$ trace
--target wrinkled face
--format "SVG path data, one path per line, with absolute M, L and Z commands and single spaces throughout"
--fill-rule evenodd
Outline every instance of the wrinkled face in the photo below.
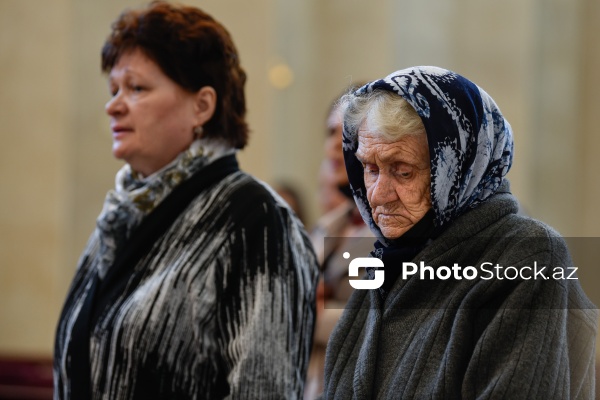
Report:
M 195 94 L 185 90 L 165 75 L 156 63 L 139 50 L 134 50 L 122 55 L 111 71 L 108 79 L 109 87 L 112 97 L 105 106 L 106 111 L 109 116 L 113 139 L 113 154 L 116 158 L 125 160 L 135 171 L 147 176 L 155 172 L 176 158 L 178 154 L 190 146 L 194 138 L 193 129 L 197 124 Z
M 367 198 L 371 208 L 374 221 L 380 229 L 384 237 L 391 239 L 400 237 L 420 220 L 431 207 L 430 188 L 430 163 L 426 135 L 407 135 L 396 141 L 388 139 L 376 132 L 368 130 L 363 123 L 358 135 L 358 148 L 356 154 L 364 169 L 364 180 L 367 191 Z
M 342 115 L 339 108 L 335 108 L 328 117 L 327 124 L 328 136 L 325 143 L 325 153 L 326 159 L 333 177 L 334 181 L 337 186 L 342 186 L 348 184 L 348 178 L 345 166 L 342 144 L 343 129 L 342 120 Z

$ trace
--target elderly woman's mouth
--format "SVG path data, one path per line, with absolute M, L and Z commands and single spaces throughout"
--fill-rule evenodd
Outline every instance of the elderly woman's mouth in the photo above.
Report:
M 383 214 L 378 214 L 374 217 L 376 224 L 380 226 L 383 225 L 397 225 L 401 223 L 401 221 L 405 220 L 405 219 L 401 214 L 389 213 L 381 213 Z
M 376 215 L 378 216 L 376 217 L 381 218 L 396 218 L 400 216 L 399 214 L 387 213 L 381 213 Z

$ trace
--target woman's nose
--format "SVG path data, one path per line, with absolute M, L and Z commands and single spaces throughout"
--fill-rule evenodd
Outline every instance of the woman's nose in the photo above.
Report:
M 112 116 L 116 114 L 123 113 L 125 109 L 125 105 L 120 92 L 119 92 L 112 96 L 112 97 L 105 105 L 105 110 L 108 115 Z
M 398 195 L 394 186 L 394 180 L 389 178 L 386 173 L 380 173 L 377 178 L 376 182 L 374 183 L 371 191 L 371 195 L 369 201 L 372 207 L 381 206 L 388 203 L 392 202 L 398 199 Z

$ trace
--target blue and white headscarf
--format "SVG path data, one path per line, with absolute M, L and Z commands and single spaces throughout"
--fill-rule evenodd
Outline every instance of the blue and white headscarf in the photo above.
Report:
M 442 228 L 457 217 L 481 203 L 494 194 L 502 183 L 512 163 L 513 144 L 512 129 L 491 97 L 483 90 L 467 79 L 451 71 L 432 66 L 420 66 L 397 71 L 382 79 L 366 84 L 354 92 L 354 96 L 362 96 L 379 89 L 399 94 L 417 111 L 425 127 L 429 147 L 431 171 L 431 197 L 435 225 Z M 349 132 L 345 123 L 343 143 L 345 162 L 353 194 L 363 218 L 378 238 L 384 237 L 374 222 L 367 199 L 362 166 L 355 155 L 358 147 L 358 132 Z

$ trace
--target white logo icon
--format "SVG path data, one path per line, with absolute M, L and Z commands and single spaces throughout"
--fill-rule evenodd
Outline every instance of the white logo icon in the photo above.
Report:
M 359 257 L 352 260 L 349 265 L 349 277 L 359 277 L 359 268 L 375 267 L 376 268 L 384 268 L 384 263 L 379 258 L 367 257 Z M 352 287 L 356 289 L 376 289 L 382 286 L 384 279 L 384 270 L 374 270 L 375 278 L 372 280 L 356 280 L 352 279 L 348 281 Z M 346 252 L 342 255 L 346 259 L 350 258 L 350 253 Z

